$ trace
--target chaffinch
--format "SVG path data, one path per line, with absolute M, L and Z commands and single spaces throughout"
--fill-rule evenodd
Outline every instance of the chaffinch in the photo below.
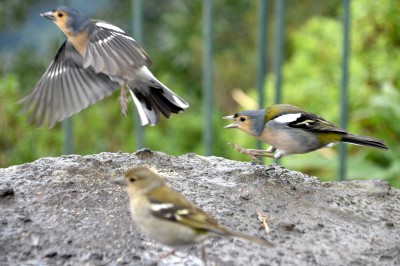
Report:
M 104 21 L 91 20 L 75 9 L 70 7 L 60 7 L 54 10 L 41 14 L 41 16 L 51 20 L 66 34 L 67 40 L 62 44 L 53 60 L 42 77 L 30 93 L 20 101 L 24 103 L 22 113 L 32 108 L 28 122 L 36 122 L 37 126 L 47 123 L 48 127 L 53 127 L 58 122 L 76 113 L 107 96 L 120 87 L 121 91 L 119 98 L 122 113 L 125 114 L 127 109 L 125 91 L 126 86 L 129 91 L 138 110 L 142 125 L 154 125 L 158 123 L 161 114 L 168 118 L 173 113 L 180 113 L 189 105 L 154 77 L 147 67 L 152 63 L 145 51 L 137 42 L 118 27 Z
M 114 180 L 114 183 L 128 187 L 127 191 L 130 201 L 130 209 L 132 218 L 139 228 L 148 236 L 161 243 L 171 247 L 178 247 L 195 244 L 203 241 L 208 238 L 217 236 L 237 238 L 270 247 L 274 244 L 262 239 L 229 230 L 218 224 L 216 220 L 200 209 L 196 207 L 182 195 L 166 185 L 162 179 L 158 174 L 146 167 L 136 167 L 130 169 L 125 173 L 124 178 Z
M 381 139 L 351 134 L 337 127 L 330 122 L 319 116 L 305 111 L 295 106 L 287 104 L 278 104 L 268 107 L 267 109 L 243 111 L 230 116 L 222 117 L 226 119 L 235 121 L 224 128 L 237 128 L 253 136 L 257 139 L 263 142 L 272 145 L 266 150 L 262 150 L 244 149 L 236 145 L 233 146 L 238 151 L 254 157 L 262 156 L 266 157 L 279 158 L 287 155 L 307 153 L 325 147 L 333 147 L 336 143 L 341 142 L 387 150 L 388 148 Z

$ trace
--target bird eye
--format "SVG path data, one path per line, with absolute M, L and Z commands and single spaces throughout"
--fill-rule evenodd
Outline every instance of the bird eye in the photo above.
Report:
M 240 121 L 242 122 L 246 121 L 246 118 L 244 117 L 240 117 Z
M 63 13 L 60 12 L 56 15 L 58 15 L 58 17 L 63 17 Z
M 135 182 L 137 180 L 133 177 L 130 177 L 129 180 L 131 182 Z

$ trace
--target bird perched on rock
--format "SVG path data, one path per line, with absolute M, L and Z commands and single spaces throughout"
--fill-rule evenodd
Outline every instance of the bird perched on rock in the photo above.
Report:
M 259 156 L 278 158 L 292 154 L 298 154 L 307 153 L 325 147 L 331 147 L 337 143 L 342 142 L 381 149 L 389 149 L 382 140 L 375 138 L 351 134 L 337 127 L 330 122 L 319 116 L 305 111 L 295 106 L 287 104 L 278 104 L 268 107 L 267 109 L 243 111 L 230 116 L 222 117 L 226 119 L 235 121 L 224 128 L 237 128 L 253 136 L 257 139 L 263 142 L 272 145 L 266 150 L 244 149 L 234 144 L 234 148 L 240 152 L 252 156 L 255 158 Z
M 32 109 L 28 122 L 35 122 L 38 127 L 47 122 L 48 127 L 53 127 L 55 123 L 78 112 L 97 101 L 102 99 L 121 87 L 121 91 L 119 99 L 122 113 L 125 114 L 127 109 L 126 89 L 128 89 L 138 110 L 142 125 L 154 125 L 158 123 L 161 114 L 168 118 L 173 113 L 179 113 L 189 106 L 188 104 L 154 77 L 147 67 L 152 63 L 145 51 L 137 42 L 118 27 L 106 22 L 92 20 L 72 7 L 60 7 L 54 10 L 41 14 L 41 16 L 51 20 L 62 30 L 67 37 L 66 41 L 62 44 L 53 60 L 42 77 L 30 93 L 19 102 L 24 102 L 23 112 Z
M 161 243 L 171 247 L 180 247 L 188 245 L 192 245 L 203 241 L 208 238 L 220 236 L 225 237 L 237 238 L 256 243 L 271 248 L 273 244 L 265 240 L 228 230 L 220 225 L 209 215 L 189 202 L 184 196 L 166 185 L 159 175 L 146 167 L 135 167 L 127 171 L 123 178 L 115 180 L 114 183 L 128 187 L 127 191 L 130 201 L 130 209 L 132 218 L 139 228 L 149 237 Z

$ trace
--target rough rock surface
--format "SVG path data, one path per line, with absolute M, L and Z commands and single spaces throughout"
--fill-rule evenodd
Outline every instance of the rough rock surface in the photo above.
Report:
M 213 157 L 203 157 L 192 154 L 175 157 L 145 149 L 134 154 L 120 153 L 104 153 L 87 156 L 72 155 L 55 158 L 43 158 L 31 163 L 0 169 L 0 265 L 201 265 L 199 248 L 194 247 L 180 250 L 177 256 L 172 256 L 159 260 L 159 256 L 171 250 L 143 236 L 132 222 L 128 210 L 128 200 L 125 191 L 110 182 L 132 166 L 147 165 L 157 169 L 170 186 L 181 192 L 194 203 L 208 212 L 226 227 L 270 240 L 276 244 L 275 248 L 268 249 L 249 243 L 237 240 L 216 238 L 205 242 L 209 265 L 400 265 L 400 192 L 381 180 L 321 183 L 315 178 L 274 165 L 264 166 Z M 267 214 L 270 234 L 266 233 L 257 217 L 256 210 L 260 210 Z

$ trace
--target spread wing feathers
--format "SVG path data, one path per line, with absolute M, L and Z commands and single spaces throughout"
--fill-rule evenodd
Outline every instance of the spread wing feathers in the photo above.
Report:
M 138 110 L 142 125 L 151 124 L 149 125 L 154 125 L 158 123 L 160 119 L 160 113 L 167 118 L 171 117 L 171 113 L 179 113 L 189 106 L 186 101 L 181 98 L 156 79 L 150 72 L 147 67 L 143 67 L 138 74 L 137 78 L 128 83 L 128 87 Z
M 297 119 L 288 123 L 288 126 L 294 128 L 298 128 L 309 131 L 320 132 L 333 132 L 343 134 L 347 134 L 347 132 L 335 126 L 335 125 L 321 117 L 317 115 L 309 113 L 301 113 Z
M 83 66 L 85 68 L 92 66 L 95 72 L 97 73 L 101 72 L 109 75 L 121 77 L 127 80 L 132 78 L 133 68 L 139 68 L 143 66 L 151 65 L 151 61 L 146 53 L 138 44 L 134 39 L 124 33 L 124 31 L 114 25 L 101 21 L 97 21 L 90 30 L 88 35 L 90 40 L 88 44 L 87 51 L 84 59 Z
M 178 222 L 195 230 L 206 233 L 211 232 L 220 235 L 229 235 L 229 231 L 218 225 L 217 221 L 206 213 L 196 207 L 181 195 L 175 192 L 171 194 L 170 187 L 164 187 L 159 189 L 169 190 L 151 194 L 149 198 L 151 205 L 152 214 L 159 218 L 168 220 L 172 222 Z M 162 195 L 163 199 L 161 200 L 158 195 Z
M 91 104 L 111 94 L 119 85 L 115 82 L 111 81 L 109 77 L 103 74 L 96 74 L 91 68 L 87 69 L 82 68 L 82 57 L 72 46 L 68 41 L 65 41 L 59 49 L 55 57 L 41 78 L 30 93 L 18 102 L 23 104 L 22 113 L 32 109 L 31 113 L 28 119 L 28 123 L 34 123 L 39 127 L 46 123 L 49 128 L 54 126 L 56 122 L 59 122 L 75 113 L 77 113 Z

